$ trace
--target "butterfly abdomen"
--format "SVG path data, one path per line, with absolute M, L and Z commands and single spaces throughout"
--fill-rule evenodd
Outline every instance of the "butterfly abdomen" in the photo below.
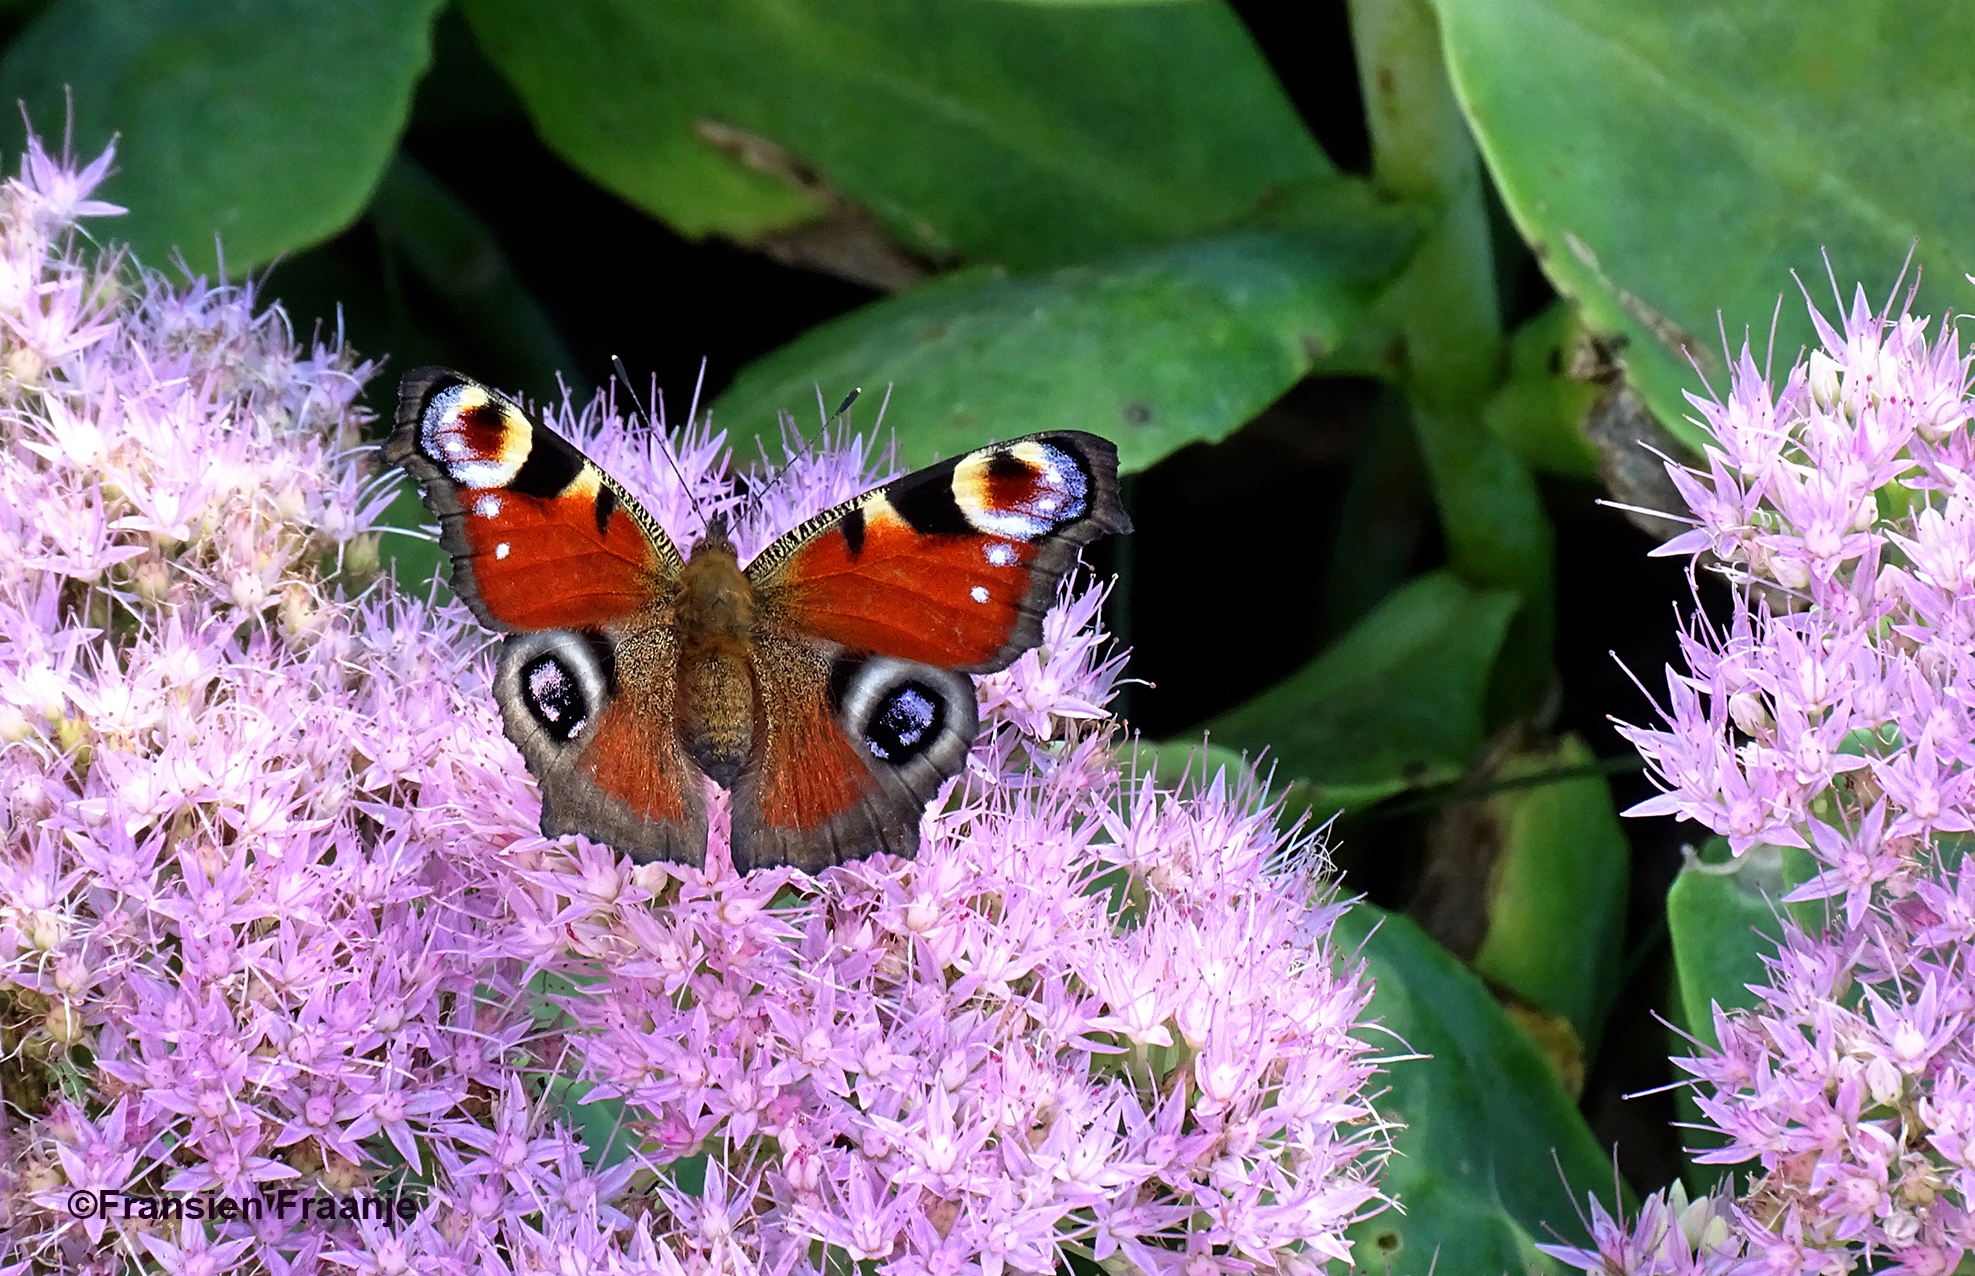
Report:
M 731 788 L 752 753 L 757 696 L 752 669 L 752 642 L 757 613 L 754 588 L 740 569 L 731 544 L 710 537 L 696 546 L 681 576 L 675 614 L 679 643 L 679 739 L 701 771 L 723 786 Z

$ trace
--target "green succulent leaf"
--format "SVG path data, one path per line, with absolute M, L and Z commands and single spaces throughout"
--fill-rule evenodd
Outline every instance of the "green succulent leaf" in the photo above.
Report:
M 1768 979 L 1763 957 L 1775 955 L 1781 934 L 1780 899 L 1787 889 L 1779 849 L 1759 846 L 1739 857 L 1730 857 L 1725 840 L 1716 836 L 1679 874 L 1667 894 L 1666 913 L 1686 1031 L 1710 1046 L 1716 1045 L 1711 1008 L 1751 1008 L 1759 1003 L 1750 985 L 1764 985 Z
M 1917 313 L 1940 314 L 1967 301 L 1961 277 L 1975 254 L 1975 222 L 1967 214 L 1975 162 L 1975 83 L 1967 74 L 1968 49 L 1975 48 L 1975 8 L 1884 0 L 1746 0 L 1710 6 L 1667 0 L 1618 5 L 1586 0 L 1436 0 L 1451 76 L 1506 206 L 1558 289 L 1577 303 L 1594 331 L 1624 337 L 1627 374 L 1667 426 L 1698 442 L 1682 392 L 1703 388 L 1692 362 L 1720 385 L 1722 331 L 1737 349 L 1747 331 L 1760 360 L 1782 297 L 1773 349 L 1785 361 L 1813 336 L 1791 271 L 1831 313 L 1825 255 L 1850 304 L 1851 281 L 1864 281 L 1874 307 L 1884 305 L 1911 249 L 1921 274 Z
M 1381 1115 L 1403 1124 L 1381 1185 L 1404 1204 L 1405 1214 L 1383 1213 L 1351 1229 L 1358 1268 L 1404 1276 L 1556 1270 L 1554 1262 L 1532 1249 L 1531 1237 L 1581 1237 L 1578 1210 L 1584 1194 L 1592 1191 L 1611 1206 L 1612 1165 L 1541 1053 L 1501 1010 L 1479 979 L 1405 917 L 1359 903 L 1341 919 L 1333 935 L 1341 952 L 1360 947 L 1377 990 L 1365 1018 L 1378 1026 L 1361 1030 L 1382 1051 L 1396 1057 L 1387 1066 L 1388 1091 L 1378 1104 Z
M 1534 470 L 1572 478 L 1594 480 L 1600 478 L 1599 455 L 1583 431 L 1585 419 L 1603 391 L 1603 386 L 1567 375 L 1571 346 L 1579 330 L 1570 307 L 1558 301 L 1522 325 L 1510 340 L 1510 376 L 1497 390 L 1482 413 L 1489 430 Z
M 1215 744 L 1259 754 L 1266 747 L 1284 779 L 1298 781 L 1317 814 L 1373 803 L 1409 787 L 1447 782 L 1469 765 L 1483 738 L 1483 703 L 1490 673 L 1519 600 L 1513 592 L 1474 588 L 1446 570 L 1418 577 L 1394 593 L 1300 671 L 1254 699 L 1214 719 L 1209 728 Z
M 1472 584 L 1514 591 L 1522 600 L 1495 672 L 1483 720 L 1493 725 L 1532 713 L 1550 681 L 1554 632 L 1554 534 L 1534 476 L 1520 457 L 1485 428 L 1477 413 L 1444 414 L 1416 400 L 1414 406 L 1415 432 L 1431 479 L 1452 568 Z
M 1629 845 L 1620 826 L 1607 782 L 1601 775 L 1585 773 L 1597 760 L 1577 737 L 1567 737 L 1552 748 L 1514 756 L 1491 777 L 1499 783 L 1567 776 L 1528 786 L 1503 790 L 1486 799 L 1493 826 L 1500 831 L 1500 848 L 1488 887 L 1488 930 L 1472 964 L 1479 973 L 1545 1011 L 1568 1020 L 1589 1056 L 1595 1055 L 1605 1017 L 1618 991 L 1630 877 Z
M 250 268 L 338 233 L 360 214 L 395 150 L 416 83 L 430 59 L 430 30 L 440 0 L 350 0 L 328 5 L 297 0 L 59 0 L 12 41 L 0 63 L 0 101 L 22 101 L 41 135 L 55 136 L 68 118 L 76 153 L 91 157 L 117 135 L 116 171 L 99 194 L 132 210 L 112 231 L 149 264 L 163 266 L 178 252 L 195 273 L 214 273 L 218 236 L 229 271 Z M 18 152 L 25 140 L 15 124 L 6 144 Z
M 745 242 L 828 215 L 844 197 L 870 211 L 897 244 L 938 262 L 956 258 L 1029 269 L 1087 259 L 1124 246 L 1186 237 L 1241 217 L 1282 186 L 1333 172 L 1231 8 L 1215 3 L 1080 6 L 898 0 L 464 0 L 463 8 L 490 59 L 511 79 L 547 143 L 594 180 L 693 237 L 715 232 Z
M 1411 224 L 1371 220 L 1326 234 L 1252 229 L 1132 254 L 1103 264 L 1011 279 L 985 268 L 955 273 L 825 324 L 747 367 L 714 403 L 716 419 L 736 435 L 776 438 L 778 412 L 810 410 L 819 384 L 831 401 L 854 386 L 891 389 L 884 422 L 911 466 L 965 452 L 988 440 L 1048 429 L 1083 429 L 1114 439 L 1124 471 L 1141 470 L 1190 442 L 1225 438 L 1302 377 L 1320 352 L 1335 345 L 1400 263 L 1413 238 Z

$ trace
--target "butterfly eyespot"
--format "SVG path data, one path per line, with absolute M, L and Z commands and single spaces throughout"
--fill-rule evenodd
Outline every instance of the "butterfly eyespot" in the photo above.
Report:
M 524 421 L 510 421 L 506 409 L 482 387 L 462 383 L 437 392 L 427 403 L 419 430 L 425 453 L 441 463 L 452 481 L 465 488 L 498 488 L 509 484 L 518 476 L 531 451 L 532 433 Z
M 865 727 L 865 743 L 874 756 L 894 764 L 903 763 L 923 752 L 940 735 L 944 717 L 943 702 L 935 690 L 917 682 L 908 682 L 889 689 Z
M 1027 542 L 1045 537 L 1063 525 L 1083 516 L 1088 511 L 1089 475 L 1075 456 L 1054 444 L 1029 439 L 999 450 L 988 450 L 962 460 L 955 468 L 951 496 L 970 527 L 977 531 Z M 998 562 L 994 556 L 997 546 L 988 547 L 989 562 L 997 566 L 1009 565 L 1013 557 Z
M 607 641 L 597 635 L 565 630 L 518 636 L 508 640 L 496 678 L 496 689 L 511 731 L 519 729 L 543 738 L 549 746 L 565 746 L 577 740 L 602 710 L 614 681 L 614 657 Z
M 545 730 L 562 741 L 573 740 L 588 722 L 588 708 L 576 678 L 552 654 L 542 656 L 525 666 L 521 674 L 528 708 Z
M 424 367 L 406 375 L 384 456 L 417 479 L 454 566 L 455 589 L 482 622 L 505 635 L 493 682 L 502 723 L 540 787 L 543 835 L 583 834 L 644 859 L 698 861 L 707 844 L 708 780 L 726 789 L 732 815 L 729 850 L 737 872 L 781 863 L 811 870 L 873 853 L 916 854 L 928 806 L 964 769 L 980 726 L 976 675 L 1001 669 L 1041 641 L 1041 608 L 1085 544 L 1131 527 L 1118 499 L 1116 448 L 1079 431 L 1041 434 L 990 445 L 912 473 L 809 519 L 741 566 L 718 518 L 688 559 L 635 500 L 570 442 L 515 401 L 448 368 Z M 745 668 L 736 678 L 702 676 L 718 660 Z

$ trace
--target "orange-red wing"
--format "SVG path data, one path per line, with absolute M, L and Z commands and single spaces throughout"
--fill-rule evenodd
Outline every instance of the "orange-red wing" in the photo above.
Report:
M 770 611 L 796 628 L 850 648 L 966 672 L 999 670 L 1041 640 L 1041 621 L 1078 549 L 1107 533 L 1132 530 L 1118 497 L 1116 449 L 1106 440 L 1078 431 L 1030 435 L 921 470 L 811 520 L 766 550 L 747 570 Z
M 762 731 L 754 757 L 734 788 L 731 854 L 738 872 L 773 864 L 791 864 L 811 872 L 879 851 L 912 858 L 918 851 L 920 818 L 945 779 L 959 771 L 979 727 L 973 689 L 966 676 L 897 659 L 828 653 L 805 636 L 769 629 L 760 634 L 754 652 Z
M 407 375 L 402 384 L 397 424 L 383 454 L 415 475 L 424 490 L 425 501 L 440 520 L 442 546 L 453 555 L 455 588 L 485 625 L 507 632 L 597 628 L 638 614 L 667 589 L 682 567 L 678 552 L 640 507 L 580 451 L 496 392 L 448 369 L 424 368 Z
M 640 712 L 630 699 L 621 697 L 608 703 L 573 764 L 580 775 L 600 790 L 621 800 L 630 816 L 647 821 L 679 821 L 688 819 L 699 802 L 688 802 L 687 784 L 699 788 L 699 778 L 679 754 L 670 717 Z
M 547 837 L 577 831 L 639 858 L 701 863 L 707 841 L 704 779 L 684 753 L 674 726 L 678 654 L 677 636 L 662 626 L 611 634 L 561 630 L 511 636 L 503 645 L 494 687 L 506 730 L 539 783 L 543 803 L 541 827 Z

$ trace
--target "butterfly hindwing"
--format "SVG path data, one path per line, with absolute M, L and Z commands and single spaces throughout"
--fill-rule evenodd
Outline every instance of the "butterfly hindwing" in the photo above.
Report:
M 669 629 L 649 628 L 614 635 L 561 630 L 509 637 L 496 670 L 495 689 L 507 734 L 520 750 L 542 793 L 541 832 L 551 837 L 574 832 L 611 845 L 641 861 L 660 859 L 697 864 L 703 859 L 707 829 L 705 794 L 700 774 L 685 756 L 673 725 L 677 679 L 677 640 Z
M 699 860 L 705 851 L 706 813 L 702 779 L 684 758 L 672 727 L 678 652 L 669 612 L 683 561 L 649 515 L 575 446 L 534 420 L 513 401 L 459 373 L 421 367 L 402 382 L 397 424 L 383 454 L 415 476 L 440 524 L 442 546 L 453 556 L 455 589 L 485 625 L 509 633 L 494 679 L 505 728 L 541 787 L 545 835 L 580 832 L 646 859 Z
M 1132 530 L 1118 497 L 1116 447 L 1095 435 L 1065 430 L 1002 442 L 918 471 L 816 517 L 763 552 L 747 571 L 768 605 L 792 627 L 842 646 L 968 673 L 998 671 L 1040 641 L 1042 620 L 1079 549 L 1105 534 Z
M 910 859 L 918 853 L 920 818 L 946 778 L 960 770 L 979 728 L 973 683 L 963 674 L 888 657 L 869 657 L 842 652 L 803 638 L 766 635 L 757 647 L 757 675 L 762 681 L 767 720 L 762 747 L 734 790 L 732 852 L 736 871 L 785 862 L 811 872 L 882 850 Z

